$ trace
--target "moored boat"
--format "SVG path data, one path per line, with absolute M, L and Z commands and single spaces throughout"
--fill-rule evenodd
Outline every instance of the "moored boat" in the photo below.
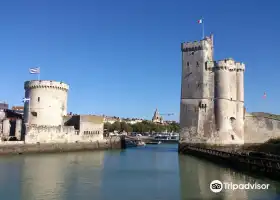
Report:
M 138 141 L 137 144 L 137 146 L 146 146 L 146 143 L 142 141 Z
M 145 144 L 149 144 L 156 145 L 161 144 L 161 141 L 156 141 L 154 142 L 148 142 Z

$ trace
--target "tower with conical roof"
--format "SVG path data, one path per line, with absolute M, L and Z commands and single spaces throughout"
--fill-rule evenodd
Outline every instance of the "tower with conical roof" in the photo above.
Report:
M 152 121 L 152 122 L 156 123 L 160 123 L 164 120 L 163 119 L 160 115 L 158 111 L 158 109 L 156 109 L 153 116 Z

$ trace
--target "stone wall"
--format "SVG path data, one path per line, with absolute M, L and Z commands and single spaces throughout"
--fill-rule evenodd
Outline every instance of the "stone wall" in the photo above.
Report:
M 52 126 L 32 126 L 28 127 L 27 133 L 25 136 L 25 142 L 28 143 L 38 143 L 36 142 L 43 143 L 59 143 L 74 142 L 78 140 L 78 136 L 76 132 L 75 131 L 74 127 L 70 127 Z
M 24 144 L 24 141 L 0 141 L 0 146 L 4 146 L 2 145 L 6 146 L 11 145 L 15 145 Z
M 94 150 L 116 149 L 121 149 L 121 139 L 116 137 L 115 139 L 104 139 L 100 141 L 90 142 L 67 143 L 63 143 L 35 144 L 17 144 L 9 145 L 4 145 L 0 142 L 0 155 L 10 154 L 14 154 L 35 153 L 49 153 L 54 152 L 52 153 L 61 152 L 66 152 Z
M 273 119 L 266 117 L 259 117 L 248 114 L 246 114 L 245 121 L 245 128 L 244 133 L 245 131 L 244 137 L 245 143 L 263 143 L 272 138 L 280 138 L 280 120 Z

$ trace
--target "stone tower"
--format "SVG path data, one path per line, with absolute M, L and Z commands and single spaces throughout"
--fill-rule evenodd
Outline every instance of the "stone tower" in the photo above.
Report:
M 24 85 L 25 93 L 25 98 L 30 99 L 30 102 L 25 102 L 24 109 L 24 116 L 25 123 L 30 125 L 45 126 L 57 126 L 62 125 L 63 121 L 63 116 L 67 114 L 67 103 L 69 86 L 66 84 L 61 82 L 44 80 L 35 80 L 33 81 L 26 81 Z
M 181 140 L 192 143 L 239 143 L 243 139 L 244 125 L 244 114 L 243 110 L 244 104 L 244 78 L 243 76 L 245 67 L 244 64 L 238 63 L 231 59 L 227 59 L 215 62 L 213 52 L 214 52 L 213 35 L 200 41 L 181 43 L 182 59 L 182 69 L 181 92 L 180 118 L 181 134 Z
M 160 115 L 158 111 L 158 109 L 156 109 L 153 116 L 152 121 L 152 122 L 157 123 L 161 123 L 163 119 Z
M 214 106 L 213 101 L 214 96 L 213 79 L 213 73 L 210 73 L 212 65 L 207 63 L 213 63 L 213 35 L 200 41 L 181 43 L 182 57 L 182 69 L 181 92 L 180 119 L 180 123 L 182 131 L 181 135 L 181 139 L 186 140 L 190 142 L 196 142 L 197 139 L 201 139 L 209 137 L 212 129 L 211 125 L 213 122 L 213 110 Z

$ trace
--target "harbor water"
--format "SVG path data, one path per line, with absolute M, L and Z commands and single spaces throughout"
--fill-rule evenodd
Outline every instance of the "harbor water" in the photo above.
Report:
M 280 184 L 269 179 L 253 177 L 194 157 L 177 154 L 177 144 L 161 144 L 157 145 L 148 145 L 144 147 L 129 148 L 124 150 L 67 153 L 8 156 L 0 157 L 0 199 L 15 200 L 101 200 L 167 200 L 208 199 L 273 199 L 280 195 Z M 250 183 L 269 184 L 268 189 L 258 189 L 238 190 L 224 189 L 218 193 L 214 193 L 210 190 L 209 183 L 214 180 L 219 180 L 223 182 L 230 182 L 234 184 L 243 184 Z

